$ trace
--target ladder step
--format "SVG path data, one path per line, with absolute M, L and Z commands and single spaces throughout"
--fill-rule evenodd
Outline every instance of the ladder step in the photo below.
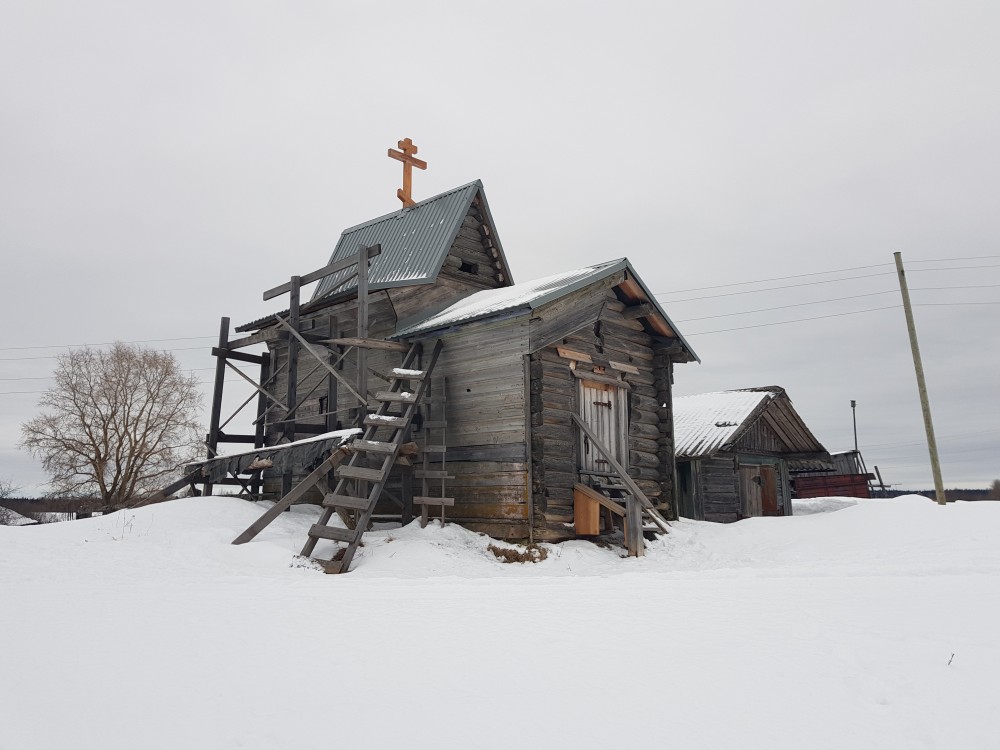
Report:
M 411 403 L 415 403 L 417 399 L 417 394 L 407 391 L 396 392 L 392 391 L 378 391 L 375 395 L 375 400 L 382 402 Z
M 315 524 L 310 528 L 308 533 L 310 537 L 319 538 L 342 542 L 353 543 L 359 538 L 359 534 L 358 530 L 343 529 L 338 527 L 332 527 L 319 524 Z
M 347 465 L 342 465 L 336 468 L 336 473 L 339 478 L 359 479 L 368 481 L 379 482 L 383 481 L 385 477 L 385 472 L 381 469 L 373 469 Z
M 414 475 L 416 478 L 427 479 L 454 479 L 455 477 L 446 471 L 436 470 L 428 470 L 418 469 L 414 471 Z
M 423 447 L 422 451 L 429 453 L 445 453 L 447 449 L 447 445 L 428 445 Z
M 356 451 L 381 453 L 386 454 L 392 453 L 395 447 L 395 444 L 387 442 L 360 440 L 354 440 L 349 446 Z
M 447 428 L 447 422 L 444 420 L 427 420 L 422 423 L 422 429 L 426 430 Z
M 323 506 L 328 507 L 334 507 L 355 510 L 367 510 L 369 506 L 369 500 L 366 498 L 359 498 L 351 496 L 341 495 L 332 493 L 324 495 Z
M 394 380 L 422 380 L 426 375 L 425 371 L 419 370 L 400 368 L 395 368 L 390 372 Z
M 453 506 L 455 502 L 454 498 L 444 497 L 437 497 L 415 496 L 412 503 L 420 505 Z
M 336 560 L 338 561 L 318 561 L 324 570 L 325 573 L 330 574 L 338 574 L 344 571 L 342 561 Z
M 384 427 L 392 427 L 401 428 L 407 426 L 408 420 L 403 417 L 369 414 L 364 421 L 365 425 Z

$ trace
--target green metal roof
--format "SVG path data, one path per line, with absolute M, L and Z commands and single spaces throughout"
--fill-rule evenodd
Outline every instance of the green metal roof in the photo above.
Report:
M 494 244 L 499 250 L 506 280 L 512 279 L 492 220 L 481 181 L 477 180 L 398 211 L 347 229 L 342 234 L 328 262 L 333 263 L 355 254 L 360 247 L 380 244 L 382 253 L 372 261 L 369 272 L 369 288 L 376 289 L 434 283 L 472 203 L 478 195 L 484 219 L 493 231 Z M 321 280 L 313 296 L 314 301 L 332 294 L 341 294 L 357 287 L 356 279 L 349 278 L 354 270 L 345 270 Z

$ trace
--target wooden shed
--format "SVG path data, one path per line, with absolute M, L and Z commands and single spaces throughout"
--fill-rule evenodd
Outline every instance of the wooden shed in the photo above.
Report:
M 673 513 L 674 469 L 673 417 L 670 405 L 674 365 L 698 358 L 626 258 L 619 259 L 515 285 L 481 183 L 476 181 L 344 231 L 326 268 L 271 291 L 292 294 L 292 308 L 237 327 L 244 337 L 230 340 L 225 319 L 216 356 L 260 364 L 257 436 L 231 436 L 215 426 L 217 442 L 234 439 L 268 448 L 356 426 L 373 431 L 385 425 L 395 432 L 366 434 L 352 445 L 357 449 L 393 453 L 382 474 L 376 473 L 374 456 L 357 456 L 332 479 L 295 498 L 323 502 L 347 519 L 346 509 L 363 510 L 357 539 L 372 518 L 409 520 L 414 503 L 425 511 L 436 496 L 448 519 L 499 538 L 536 541 L 569 539 L 578 534 L 576 508 L 598 509 L 599 528 L 583 522 L 581 534 L 609 530 L 634 499 L 637 510 L 630 526 L 632 545 L 641 544 L 638 514 Z M 316 465 L 264 473 L 259 495 L 285 498 Z M 298 303 L 298 287 L 315 277 L 321 279 L 310 301 Z M 378 484 L 378 491 L 332 489 L 335 481 Z M 238 350 L 263 342 L 269 351 L 257 359 Z M 235 477 L 251 495 L 257 486 L 247 478 Z M 340 534 L 317 529 L 320 539 L 336 538 Z M 415 444 L 409 460 L 400 456 L 404 446 Z M 351 268 L 352 257 L 369 261 Z M 369 508 L 358 495 L 373 498 Z
M 776 386 L 693 395 L 674 399 L 679 507 L 679 515 L 699 520 L 730 522 L 749 517 L 792 515 L 792 485 L 790 479 L 790 462 L 807 463 L 815 467 L 831 466 L 829 454 L 809 430 L 784 390 Z

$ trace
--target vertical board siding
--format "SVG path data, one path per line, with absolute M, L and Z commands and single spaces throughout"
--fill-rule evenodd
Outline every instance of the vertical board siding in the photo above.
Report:
M 444 345 L 433 375 L 435 382 L 446 382 L 446 441 L 449 451 L 448 472 L 456 477 L 445 484 L 448 495 L 455 498 L 455 505 L 447 514 L 449 518 L 471 529 L 506 538 L 526 539 L 529 533 L 530 491 L 526 444 L 524 356 L 527 352 L 528 324 L 526 318 L 498 322 L 478 322 L 467 324 L 443 337 Z M 475 459 L 453 460 L 452 456 L 475 456 Z M 431 419 L 438 418 L 432 404 Z M 520 456 L 519 460 L 510 461 L 509 456 Z M 425 341 L 425 348 L 434 340 Z

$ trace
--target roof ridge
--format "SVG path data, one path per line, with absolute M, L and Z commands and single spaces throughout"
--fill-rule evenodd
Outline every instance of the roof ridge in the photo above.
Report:
M 357 224 L 346 228 L 342 230 L 341 236 L 358 230 L 359 229 L 389 220 L 403 215 L 407 212 L 412 211 L 433 202 L 475 186 L 479 189 L 483 188 L 481 179 L 477 179 L 470 182 L 425 199 L 416 203 L 412 206 L 401 208 L 383 215 Z

